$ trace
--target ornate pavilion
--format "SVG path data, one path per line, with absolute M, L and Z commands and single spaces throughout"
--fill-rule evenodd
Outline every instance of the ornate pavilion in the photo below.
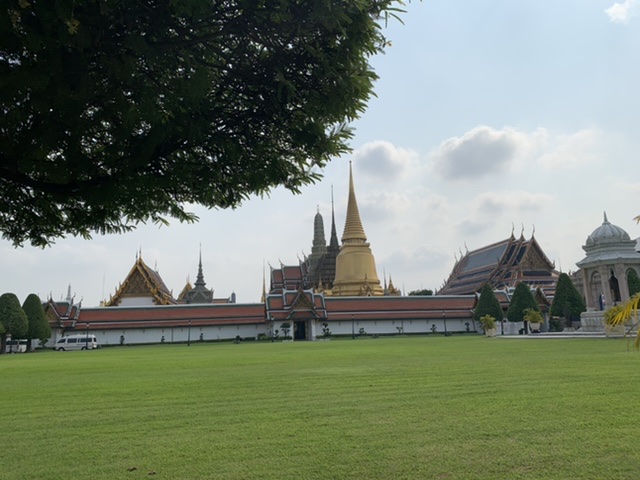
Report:
M 630 296 L 628 281 L 630 271 L 633 270 L 640 275 L 640 253 L 636 250 L 637 246 L 636 240 L 632 240 L 627 232 L 618 226 L 610 223 L 605 212 L 603 223 L 592 232 L 587 238 L 583 249 L 587 255 L 576 264 L 580 269 L 579 274 L 587 307 L 596 310 L 601 310 L 608 305 L 613 305 L 628 300 Z

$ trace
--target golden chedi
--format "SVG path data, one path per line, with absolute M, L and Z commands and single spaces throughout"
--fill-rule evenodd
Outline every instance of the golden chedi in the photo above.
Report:
M 383 290 L 376 271 L 375 260 L 366 237 L 359 214 L 354 188 L 352 169 L 350 163 L 349 178 L 349 194 L 345 226 L 340 251 L 336 259 L 336 271 L 334 283 L 330 293 L 335 296 L 354 296 L 383 295 Z

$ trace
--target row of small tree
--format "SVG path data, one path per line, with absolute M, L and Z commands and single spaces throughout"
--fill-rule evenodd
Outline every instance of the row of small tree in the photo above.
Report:
M 14 339 L 28 339 L 28 346 L 27 350 L 31 351 L 31 345 L 33 340 L 39 340 L 43 345 L 51 336 L 51 330 L 46 317 L 40 298 L 35 294 L 29 294 L 21 306 L 16 294 L 11 293 L 5 293 L 0 296 L 0 354 L 5 353 L 6 347 L 6 340 L 9 335 Z
M 558 280 L 553 300 L 550 309 L 550 315 L 565 321 L 557 320 L 557 324 L 553 325 L 555 329 L 562 330 L 564 324 L 568 324 L 572 321 L 580 318 L 580 314 L 586 310 L 585 302 L 569 277 L 566 273 L 562 273 Z M 510 301 L 506 316 L 507 320 L 511 322 L 523 322 L 528 312 L 540 312 L 539 306 L 529 286 L 522 282 L 517 284 Z M 482 288 L 474 314 L 474 319 L 482 323 L 481 318 L 488 314 L 497 322 L 501 322 L 504 318 L 503 310 L 490 285 L 486 284 Z

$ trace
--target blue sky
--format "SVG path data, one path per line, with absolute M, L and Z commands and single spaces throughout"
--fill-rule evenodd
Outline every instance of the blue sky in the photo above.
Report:
M 640 228 L 632 219 L 640 213 L 640 184 L 638 160 L 640 149 L 640 61 L 640 0 L 482 1 L 433 0 L 408 4 L 403 25 L 391 20 L 385 32 L 392 44 L 385 54 L 371 60 L 380 78 L 366 114 L 354 124 L 353 154 L 335 160 L 324 170 L 324 179 L 295 196 L 279 188 L 265 199 L 253 199 L 235 211 L 209 211 L 194 207 L 201 219 L 196 225 L 147 226 L 122 236 L 95 236 L 90 242 L 72 237 L 44 250 L 28 247 L 17 249 L 0 240 L 0 292 L 15 292 L 22 302 L 30 292 L 56 299 L 66 296 L 67 285 L 84 306 L 93 306 L 113 293 L 132 267 L 139 248 L 146 263 L 158 269 L 166 284 L 177 295 L 188 278 L 195 280 L 200 244 L 206 283 L 221 298 L 235 292 L 240 303 L 260 300 L 263 266 L 295 263 L 311 250 L 314 216 L 318 208 L 324 216 L 327 236 L 330 228 L 331 186 L 334 190 L 338 236 L 342 234 L 347 201 L 348 161 L 353 161 L 356 192 L 365 231 L 376 259 L 379 277 L 391 276 L 396 286 L 406 290 L 441 287 L 461 252 L 505 239 L 512 233 L 535 236 L 547 254 L 564 271 L 575 271 L 587 236 L 602 223 L 604 210 L 611 222 L 623 228 L 634 238 L 640 237 Z

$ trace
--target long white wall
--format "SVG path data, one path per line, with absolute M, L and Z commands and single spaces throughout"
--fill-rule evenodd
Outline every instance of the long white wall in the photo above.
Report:
M 171 343 L 226 340 L 232 340 L 239 336 L 243 339 L 250 338 L 256 338 L 260 335 L 271 335 L 270 325 L 266 323 L 250 325 L 235 325 L 196 327 L 150 328 L 144 329 L 103 330 L 97 329 L 67 331 L 65 335 L 76 334 L 91 334 L 96 336 L 98 345 L 103 346 L 141 344 Z M 445 327 L 443 319 L 436 320 L 419 320 L 343 321 L 327 321 L 331 335 L 347 336 L 360 334 L 360 329 L 364 329 L 364 335 L 418 334 L 445 333 Z M 446 319 L 446 330 L 451 333 L 473 331 L 473 324 L 467 320 L 455 319 Z M 323 337 L 323 322 L 316 322 L 311 327 L 311 334 L 308 329 L 307 338 L 314 340 Z M 62 337 L 62 331 L 57 329 L 52 332 L 52 337 L 46 345 L 51 348 L 57 340 Z M 275 322 L 272 328 L 280 330 L 280 323 Z
M 239 336 L 243 339 L 250 337 L 256 337 L 260 334 L 266 334 L 267 328 L 266 324 L 256 324 L 252 325 L 241 325 L 194 327 L 155 328 L 141 329 L 107 330 L 94 329 L 71 331 L 67 331 L 65 335 L 76 334 L 91 334 L 95 335 L 99 346 L 138 344 L 175 343 L 191 341 L 191 342 L 206 341 L 231 340 Z M 46 346 L 51 348 L 57 340 L 63 336 L 60 330 L 52 331 L 52 337 Z
M 327 323 L 332 335 L 351 335 L 352 332 L 358 335 L 362 327 L 367 335 L 371 335 L 376 334 L 381 335 L 398 334 L 402 333 L 407 334 L 445 333 L 445 322 L 441 319 L 437 320 L 406 320 L 402 321 L 398 320 L 366 321 L 328 321 Z M 473 331 L 473 323 L 467 320 L 453 319 L 446 319 L 446 331 L 454 333 Z M 316 329 L 317 338 L 322 336 L 322 322 L 318 322 Z

